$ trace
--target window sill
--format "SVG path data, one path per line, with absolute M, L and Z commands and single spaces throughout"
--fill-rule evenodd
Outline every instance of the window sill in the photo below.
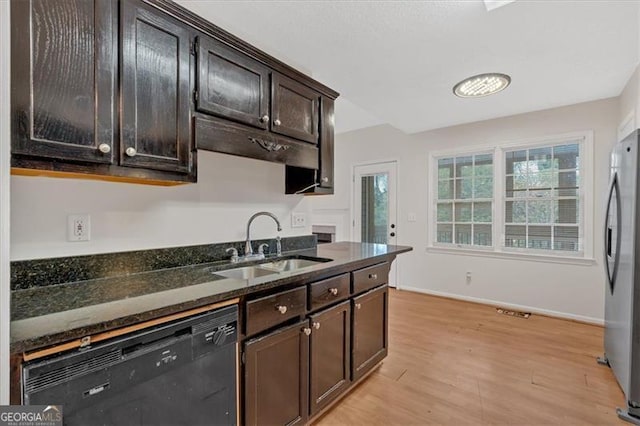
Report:
M 586 266 L 591 266 L 599 263 L 593 258 L 558 256 L 550 255 L 530 254 L 507 252 L 499 252 L 487 250 L 459 248 L 451 248 L 430 246 L 425 249 L 427 253 L 445 254 L 471 256 L 528 261 L 548 263 L 564 264 Z

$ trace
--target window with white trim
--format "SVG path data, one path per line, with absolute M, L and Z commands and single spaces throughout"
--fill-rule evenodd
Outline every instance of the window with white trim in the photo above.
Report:
M 580 146 L 577 142 L 559 145 L 505 151 L 504 237 L 504 246 L 510 248 L 521 248 L 545 250 L 577 252 L 580 248 Z
M 493 154 L 476 154 L 474 155 L 438 158 L 437 162 L 438 172 L 438 178 L 436 226 L 436 241 L 440 243 L 473 246 L 492 246 L 493 186 Z
M 585 229 L 592 227 L 592 219 L 589 213 L 592 208 L 593 145 L 591 131 L 498 146 L 480 148 L 475 151 L 440 153 L 431 156 L 433 175 L 431 197 L 433 217 L 430 223 L 431 248 L 465 249 L 516 255 L 533 255 L 581 258 L 592 258 L 592 241 L 585 241 Z

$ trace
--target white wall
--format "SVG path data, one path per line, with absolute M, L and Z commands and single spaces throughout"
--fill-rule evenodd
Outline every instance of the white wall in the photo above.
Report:
M 617 98 L 598 101 L 446 128 L 410 135 L 386 125 L 336 135 L 336 194 L 330 197 L 314 198 L 310 201 L 314 220 L 326 219 L 328 212 L 333 213 L 334 221 L 347 224 L 338 235 L 339 239 L 350 239 L 349 217 L 352 165 L 376 160 L 395 159 L 399 160 L 398 227 L 398 244 L 413 246 L 414 251 L 398 257 L 400 287 L 482 301 L 490 301 L 593 322 L 600 322 L 604 315 L 604 271 L 599 257 L 603 249 L 599 236 L 603 218 L 608 172 L 609 152 L 615 140 L 619 114 Z M 587 230 L 588 236 L 594 239 L 594 253 L 598 264 L 588 266 L 433 253 L 426 253 L 429 215 L 428 186 L 428 152 L 526 139 L 581 130 L 594 130 L 595 166 L 594 229 Z M 418 221 L 407 222 L 407 213 L 416 213 Z M 467 284 L 465 276 L 466 271 L 472 271 L 472 284 Z
M 310 226 L 303 228 L 291 228 L 291 211 L 308 213 L 307 201 L 302 195 L 284 195 L 284 166 L 277 164 L 208 152 L 199 151 L 198 183 L 171 187 L 166 187 L 81 180 L 12 176 L 11 181 L 11 259 L 15 260 L 200 244 L 245 239 L 247 219 L 255 212 L 265 210 L 272 212 L 280 219 L 283 229 L 282 236 L 310 234 Z M 91 240 L 87 242 L 66 242 L 67 214 L 88 213 L 91 218 Z M 276 237 L 276 225 L 270 218 L 260 217 L 253 222 L 252 239 Z
M 10 135 L 9 88 L 10 29 L 9 16 L 9 1 L 2 1 L 0 5 L 0 405 L 9 404 L 9 316 L 10 312 L 9 265 L 9 201 Z

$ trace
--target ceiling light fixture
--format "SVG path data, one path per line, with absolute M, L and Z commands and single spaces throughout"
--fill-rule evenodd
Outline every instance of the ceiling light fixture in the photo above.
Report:
M 493 94 L 503 90 L 511 83 L 511 77 L 505 74 L 497 73 L 486 73 L 473 76 L 463 80 L 458 83 L 453 87 L 453 91 L 456 96 L 465 98 L 474 97 L 481 97 Z
M 485 7 L 487 11 L 491 11 L 511 3 L 515 1 L 516 0 L 484 0 Z

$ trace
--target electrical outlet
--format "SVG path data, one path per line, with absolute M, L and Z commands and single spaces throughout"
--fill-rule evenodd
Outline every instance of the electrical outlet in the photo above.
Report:
M 83 241 L 90 241 L 90 216 L 87 214 L 77 214 L 75 215 L 68 215 L 67 230 L 67 237 L 68 241 L 72 242 Z
M 296 228 L 305 227 L 306 225 L 306 214 L 304 213 L 292 213 L 292 228 Z

